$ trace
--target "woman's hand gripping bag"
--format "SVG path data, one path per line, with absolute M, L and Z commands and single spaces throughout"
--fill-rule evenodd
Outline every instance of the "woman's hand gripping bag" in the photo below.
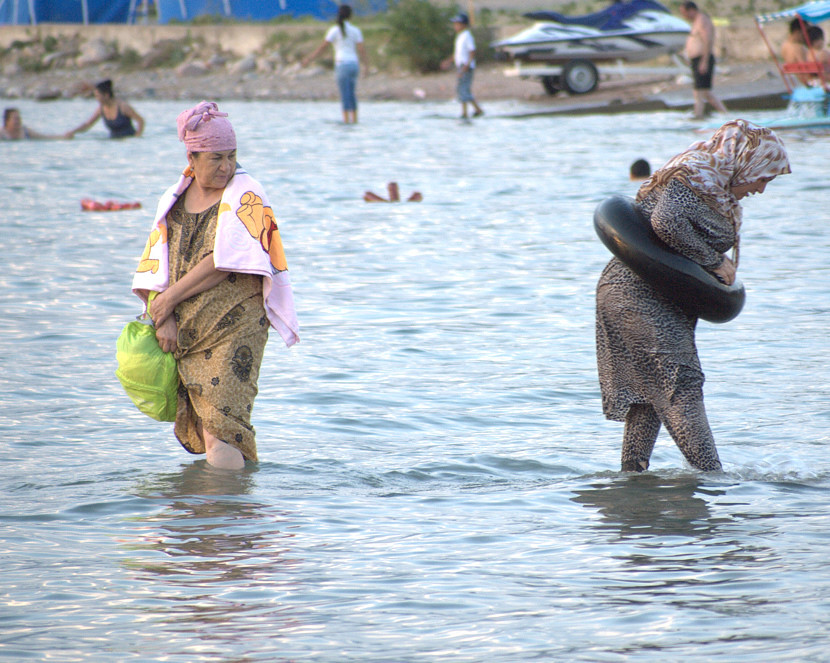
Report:
M 176 421 L 177 395 L 179 379 L 176 361 L 172 354 L 162 351 L 156 338 L 155 329 L 150 322 L 138 319 L 128 323 L 119 336 L 116 346 L 116 355 L 118 367 L 115 373 L 127 394 L 141 412 L 158 421 Z

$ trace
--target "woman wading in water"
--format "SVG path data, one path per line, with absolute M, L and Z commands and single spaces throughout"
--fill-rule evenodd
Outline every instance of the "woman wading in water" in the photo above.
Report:
M 161 198 L 147 245 L 133 280 L 133 291 L 148 304 L 160 347 L 176 357 L 180 382 L 174 432 L 181 445 L 192 454 L 206 453 L 208 463 L 218 468 L 241 469 L 246 461 L 257 461 L 257 450 L 251 416 L 262 358 L 270 326 L 277 330 L 288 347 L 300 339 L 283 248 L 271 206 L 261 185 L 237 164 L 236 135 L 227 117 L 213 102 L 204 102 L 178 115 L 177 124 L 179 138 L 186 144 L 188 165 L 181 177 Z
M 698 470 L 713 471 L 722 468 L 703 404 L 703 375 L 695 345 L 696 318 L 685 313 L 677 304 L 663 297 L 616 257 L 605 267 L 598 284 L 596 298 L 596 336 L 598 368 L 604 414 L 608 419 L 625 422 L 621 462 L 623 471 L 644 471 L 647 467 L 661 424 L 665 426 L 688 462 Z M 754 126 L 741 119 L 724 124 L 709 140 L 697 142 L 675 157 L 642 184 L 635 201 L 661 240 L 729 285 L 734 282 L 738 260 L 738 235 L 741 223 L 741 199 L 750 194 L 761 193 L 775 176 L 791 172 L 783 143 L 768 129 Z M 733 247 L 733 259 L 723 254 Z

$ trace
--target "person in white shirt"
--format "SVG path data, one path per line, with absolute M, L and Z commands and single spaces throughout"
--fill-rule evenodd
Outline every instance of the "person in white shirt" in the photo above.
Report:
M 341 98 L 344 124 L 357 123 L 357 110 L 356 87 L 361 61 L 364 65 L 364 69 L 368 75 L 368 57 L 364 46 L 362 32 L 348 21 L 352 13 L 351 6 L 343 4 L 338 9 L 337 25 L 331 27 L 325 36 L 324 40 L 312 54 L 303 59 L 302 66 L 306 66 L 320 55 L 329 45 L 333 46 L 335 59 L 335 75 Z
M 462 109 L 461 119 L 468 119 L 467 104 L 471 104 L 473 108 L 473 117 L 477 117 L 483 114 L 483 111 L 476 101 L 471 91 L 475 62 L 475 44 L 473 36 L 469 28 L 469 17 L 465 12 L 460 12 L 451 19 L 456 33 L 453 55 L 442 62 L 442 68 L 447 69 L 454 64 L 458 74 L 457 93 Z

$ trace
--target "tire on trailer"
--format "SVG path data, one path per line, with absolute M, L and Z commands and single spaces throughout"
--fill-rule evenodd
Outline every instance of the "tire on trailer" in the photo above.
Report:
M 591 62 L 587 60 L 572 60 L 565 65 L 561 78 L 565 89 L 571 94 L 585 94 L 591 92 L 597 88 L 599 78 L 596 66 Z
M 541 82 L 547 94 L 551 95 L 555 95 L 563 89 L 561 76 L 555 75 L 541 76 Z

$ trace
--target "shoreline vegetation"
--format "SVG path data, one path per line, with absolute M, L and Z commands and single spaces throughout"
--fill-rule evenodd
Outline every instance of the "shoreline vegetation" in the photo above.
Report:
M 0 26 L 0 98 L 48 100 L 90 97 L 93 83 L 111 77 L 118 95 L 132 101 L 184 99 L 303 101 L 337 99 L 330 57 L 304 69 L 299 62 L 318 45 L 331 21 L 282 20 L 271 23 L 201 22 L 177 25 L 111 25 L 42 24 L 34 26 Z M 595 92 L 573 97 L 561 93 L 554 97 L 546 94 L 538 80 L 506 75 L 512 64 L 497 59 L 488 42 L 513 34 L 531 23 L 521 14 L 537 7 L 529 5 L 520 9 L 475 8 L 479 60 L 474 87 L 480 100 L 516 100 L 547 103 L 602 102 L 603 98 L 630 101 L 658 93 L 691 88 L 687 76 L 641 75 L 603 80 Z M 358 82 L 360 100 L 429 101 L 453 100 L 455 88 L 454 73 L 429 71 L 429 64 L 417 63 L 406 50 L 418 48 L 418 44 L 402 45 L 395 39 L 393 12 L 354 19 L 364 34 L 372 72 Z M 753 82 L 778 75 L 754 23 L 754 14 L 782 9 L 790 4 L 774 0 L 750 2 L 719 3 L 709 13 L 716 19 L 718 64 L 714 89 L 726 84 Z M 605 2 L 573 3 L 550 3 L 563 13 L 574 15 L 599 10 Z M 440 17 L 456 10 L 454 6 L 435 7 L 424 0 L 401 0 L 395 11 L 407 2 L 418 10 L 426 6 Z M 769 33 L 772 43 L 783 41 L 786 26 L 782 24 L 780 36 L 774 27 Z M 653 63 L 664 67 L 670 61 L 666 57 Z M 403 16 L 404 23 L 423 17 Z M 445 45 L 440 43 L 431 46 L 441 52 Z M 446 54 L 451 52 L 451 35 Z M 708 3 L 698 3 L 706 11 Z

